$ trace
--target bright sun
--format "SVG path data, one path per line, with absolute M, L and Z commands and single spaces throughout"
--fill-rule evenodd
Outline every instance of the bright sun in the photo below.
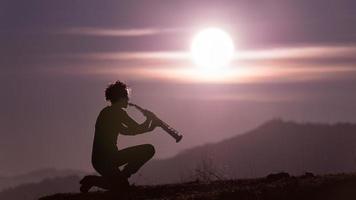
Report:
M 234 46 L 233 41 L 229 35 L 221 29 L 215 28 L 207 28 L 198 33 L 193 39 L 191 46 L 191 55 L 194 62 L 199 66 L 208 69 L 215 69 L 229 65 L 228 64 L 232 59 L 234 52 Z

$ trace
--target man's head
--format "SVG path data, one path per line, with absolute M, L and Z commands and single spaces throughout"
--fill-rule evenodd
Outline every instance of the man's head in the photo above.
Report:
M 129 101 L 128 95 L 129 93 L 127 85 L 119 81 L 115 81 L 117 82 L 111 84 L 106 88 L 105 93 L 106 100 L 111 102 L 111 104 L 114 104 L 119 103 L 121 106 L 126 108 L 128 105 L 128 99 Z

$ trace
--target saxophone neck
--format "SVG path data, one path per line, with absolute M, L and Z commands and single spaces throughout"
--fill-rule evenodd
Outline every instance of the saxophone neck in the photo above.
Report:
M 136 104 L 132 103 L 129 102 L 128 105 L 131 106 L 138 106 Z
M 139 111 L 143 112 L 146 110 L 141 107 L 133 103 L 128 103 L 129 106 L 132 106 L 139 110 Z

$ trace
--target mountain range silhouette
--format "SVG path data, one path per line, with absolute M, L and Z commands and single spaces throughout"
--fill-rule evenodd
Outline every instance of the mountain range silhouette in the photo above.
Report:
M 305 172 L 311 172 L 315 174 L 351 173 L 356 171 L 356 124 L 346 123 L 324 124 L 326 123 L 299 123 L 275 119 L 267 122 L 252 130 L 245 133 L 223 141 L 212 144 L 208 144 L 186 150 L 171 158 L 162 160 L 153 160 L 147 163 L 139 174 L 133 177 L 131 181 L 137 185 L 148 184 L 160 184 L 202 181 L 206 178 L 211 181 L 217 180 L 254 178 L 259 177 L 265 177 L 270 173 L 286 172 L 294 176 L 305 174 Z M 24 193 L 31 193 L 31 190 L 35 191 L 41 190 L 35 194 L 44 196 L 60 192 L 68 192 L 79 191 L 78 177 L 66 179 L 67 183 L 63 185 L 49 182 L 57 182 L 64 181 L 60 179 L 50 179 L 46 182 L 42 182 L 31 184 L 26 184 L 25 190 L 23 185 L 6 190 L 0 193 L 0 200 L 6 192 L 6 199 L 10 200 L 19 198 L 11 198 L 19 195 L 26 196 Z
M 171 183 L 185 181 L 190 181 L 192 176 L 201 165 L 210 165 L 211 170 L 223 177 L 228 178 L 245 178 L 262 177 L 270 173 L 284 171 L 294 175 L 299 175 L 309 172 L 320 174 L 348 172 L 352 172 L 356 170 L 356 125 L 349 123 L 337 123 L 333 124 L 317 123 L 299 123 L 277 119 L 273 119 L 246 133 L 217 143 L 205 145 L 186 150 L 173 158 L 162 160 L 154 160 L 146 164 L 141 171 L 141 176 L 135 176 L 138 183 L 145 184 L 154 184 Z

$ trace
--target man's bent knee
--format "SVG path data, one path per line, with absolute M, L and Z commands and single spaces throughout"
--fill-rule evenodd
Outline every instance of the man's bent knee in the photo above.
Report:
M 144 146 L 145 150 L 146 153 L 147 151 L 147 154 L 150 158 L 153 157 L 154 153 L 155 155 L 155 149 L 153 145 L 149 144 L 145 144 Z

